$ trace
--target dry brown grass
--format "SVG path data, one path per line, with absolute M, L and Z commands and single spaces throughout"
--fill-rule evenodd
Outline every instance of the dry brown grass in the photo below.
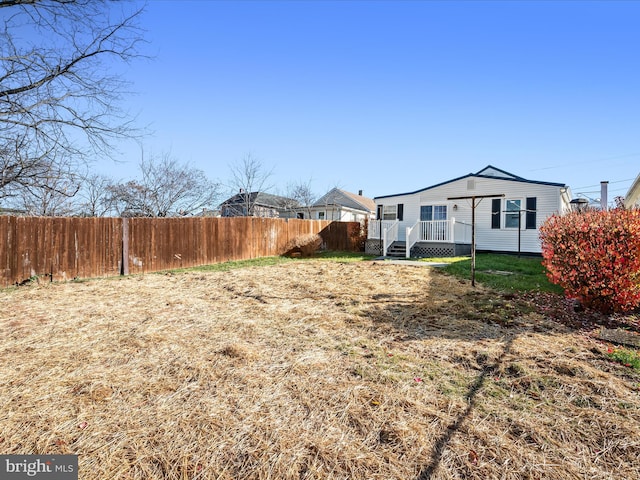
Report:
M 622 366 L 605 361 L 604 347 L 584 333 L 573 332 L 534 313 L 523 313 L 515 301 L 422 267 L 382 265 L 371 262 L 345 264 L 314 261 L 210 273 L 161 274 L 63 284 L 43 284 L 0 292 L 0 454 L 78 453 L 81 479 L 589 479 L 640 478 L 640 379 Z

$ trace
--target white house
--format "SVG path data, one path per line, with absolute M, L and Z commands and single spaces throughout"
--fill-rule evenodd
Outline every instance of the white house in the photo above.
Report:
M 626 208 L 640 208 L 640 175 L 638 175 L 627 193 L 624 200 L 624 204 Z
M 540 253 L 539 228 L 548 217 L 555 213 L 563 214 L 571 210 L 571 195 L 569 187 L 564 184 L 525 179 L 492 166 L 488 166 L 480 171 L 413 192 L 375 197 L 377 211 L 376 220 L 370 222 L 366 247 L 367 253 L 416 257 L 465 255 L 471 252 L 472 224 L 475 221 L 475 242 L 477 251 Z
M 296 210 L 298 218 L 307 218 L 325 220 L 356 222 L 364 222 L 365 219 L 370 220 L 375 218 L 375 211 L 376 206 L 373 200 L 362 195 L 362 191 L 356 194 L 337 188 L 333 188 L 310 206 L 298 208 Z

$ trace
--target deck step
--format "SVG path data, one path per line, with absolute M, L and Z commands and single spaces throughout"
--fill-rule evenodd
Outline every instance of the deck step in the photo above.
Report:
M 387 250 L 386 256 L 391 257 L 402 257 L 402 258 L 406 257 L 406 243 L 397 241 L 391 244 Z

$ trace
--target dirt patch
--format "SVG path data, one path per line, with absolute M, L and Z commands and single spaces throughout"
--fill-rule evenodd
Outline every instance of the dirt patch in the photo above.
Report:
M 273 266 L 209 273 L 158 274 L 78 283 L 36 285 L 0 291 L 0 451 L 5 454 L 78 453 L 81 479 L 239 479 L 460 479 L 553 479 L 584 478 L 639 478 L 640 378 L 628 369 L 606 360 L 606 345 L 598 343 L 585 329 L 576 330 L 550 319 L 514 296 L 503 296 L 430 269 L 366 262 L 345 264 L 320 261 L 299 261 Z

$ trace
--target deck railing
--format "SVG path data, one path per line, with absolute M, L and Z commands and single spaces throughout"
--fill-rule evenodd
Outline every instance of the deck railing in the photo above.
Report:
M 467 244 L 471 243 L 471 225 L 452 218 L 451 220 L 419 221 L 415 222 L 412 226 L 405 228 L 406 251 L 408 257 L 412 247 L 419 242 L 429 242 L 458 243 Z M 399 238 L 399 223 L 397 220 L 393 221 L 383 221 L 377 220 L 369 223 L 368 232 L 368 238 L 373 239 L 380 239 L 382 242 L 382 254 L 386 255 L 388 247 Z
M 454 218 L 448 220 L 426 221 L 418 221 L 412 226 L 406 228 L 406 256 L 410 256 L 411 249 L 417 242 L 433 242 L 471 244 L 471 230 L 472 226 L 470 224 L 458 221 Z
M 471 243 L 472 235 L 472 225 L 467 223 L 461 222 L 456 222 L 454 218 L 453 233 L 453 237 L 456 243 L 469 244 Z
M 406 227 L 406 257 L 409 259 L 412 246 L 419 241 L 421 229 L 419 228 L 420 224 L 420 221 L 416 221 L 414 225 L 410 227 Z
M 384 228 L 383 233 L 383 250 L 382 255 L 386 257 L 388 249 L 398 238 L 399 226 L 399 221 L 395 220 L 388 228 Z
M 373 239 L 382 239 L 383 234 L 384 230 L 392 227 L 394 223 L 398 223 L 397 220 L 376 220 L 368 222 L 368 238 Z
M 454 238 L 453 226 L 455 223 L 455 219 L 449 220 L 420 221 L 420 241 L 443 242 L 452 243 Z

